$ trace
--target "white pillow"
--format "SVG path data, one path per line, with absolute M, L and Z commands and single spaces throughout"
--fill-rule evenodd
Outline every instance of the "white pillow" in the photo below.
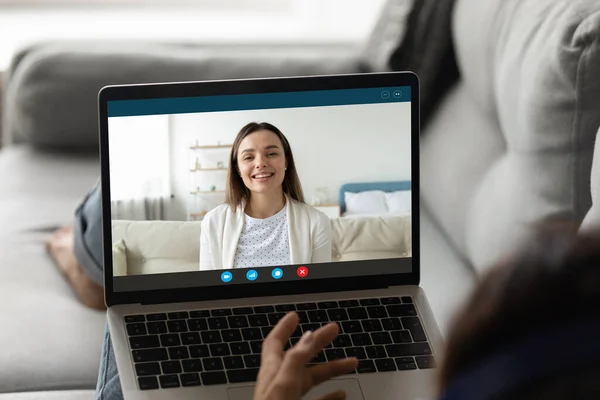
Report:
M 373 190 L 356 193 L 348 192 L 344 192 L 344 196 L 346 207 L 346 214 L 350 215 L 363 214 L 384 214 L 389 213 L 386 204 L 386 199 L 385 192 L 378 190 Z
M 385 194 L 386 200 L 386 204 L 387 208 L 390 213 L 395 214 L 410 215 L 412 206 L 412 191 L 407 190 L 405 191 L 396 191 Z

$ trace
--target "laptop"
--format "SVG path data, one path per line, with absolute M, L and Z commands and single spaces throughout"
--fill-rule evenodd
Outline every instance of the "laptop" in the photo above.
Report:
M 289 349 L 303 333 L 333 321 L 340 325 L 340 334 L 332 344 L 311 361 L 311 365 L 350 356 L 360 359 L 358 369 L 314 388 L 304 398 L 313 399 L 340 388 L 346 390 L 349 400 L 421 399 L 433 397 L 443 340 L 420 282 L 419 229 L 419 84 L 417 75 L 407 72 L 380 73 L 107 86 L 99 92 L 99 119 L 105 283 L 108 324 L 125 399 L 187 399 L 236 400 L 251 399 L 259 365 L 262 340 L 285 313 L 296 310 L 301 323 L 288 342 Z M 257 215 L 259 195 L 274 188 L 283 190 L 285 206 L 271 216 Z M 250 233 L 265 227 L 265 220 L 278 227 L 271 236 Z M 263 174 L 245 175 L 247 161 L 252 168 L 273 168 Z M 248 193 L 245 203 L 230 203 L 237 193 Z M 261 140 L 276 140 L 272 150 L 263 150 Z M 229 204 L 243 204 L 235 214 Z M 298 184 L 285 184 L 293 174 Z

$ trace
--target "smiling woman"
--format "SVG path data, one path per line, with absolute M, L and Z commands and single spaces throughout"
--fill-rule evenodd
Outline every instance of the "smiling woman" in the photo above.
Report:
M 261 123 L 250 123 L 242 128 L 234 142 L 230 157 L 228 176 L 228 188 L 225 201 L 233 208 L 241 206 L 243 201 L 249 202 L 247 212 L 253 214 L 252 208 L 259 207 L 260 203 L 268 202 L 273 196 L 282 199 L 281 192 L 288 194 L 293 200 L 304 202 L 303 192 L 297 172 L 290 144 L 284 135 L 278 128 L 271 124 L 265 122 Z M 250 199 L 252 193 L 254 193 L 254 198 Z M 270 214 L 270 209 L 265 211 Z
M 272 124 L 252 122 L 242 127 L 234 141 L 230 156 L 225 203 L 208 212 L 202 222 L 200 242 L 200 270 L 224 269 L 325 262 L 331 261 L 331 227 L 328 217 L 305 202 L 290 143 L 281 131 Z

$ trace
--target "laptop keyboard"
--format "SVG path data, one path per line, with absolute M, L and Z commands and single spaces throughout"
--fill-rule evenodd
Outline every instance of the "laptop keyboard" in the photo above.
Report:
M 384 297 L 333 301 L 214 309 L 130 315 L 124 317 L 132 356 L 140 390 L 234 383 L 255 381 L 259 370 L 262 341 L 278 321 L 289 311 L 297 311 L 301 323 L 288 342 L 286 349 L 295 344 L 304 331 L 317 329 L 328 322 L 337 322 L 340 326 L 340 333 L 334 342 L 317 355 L 309 364 L 317 364 L 347 357 L 356 357 L 359 361 L 357 369 L 351 373 L 359 374 L 403 370 L 426 369 L 436 367 L 431 349 L 411 297 Z

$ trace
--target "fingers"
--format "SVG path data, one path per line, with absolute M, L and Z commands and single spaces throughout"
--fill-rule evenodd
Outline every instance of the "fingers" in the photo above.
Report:
M 355 358 L 347 358 L 329 362 L 312 367 L 308 370 L 309 378 L 309 384 L 311 387 L 316 386 L 332 378 L 349 373 L 357 368 L 358 364 L 358 360 Z
M 269 353 L 275 351 L 282 352 L 290 337 L 296 329 L 299 322 L 299 316 L 294 312 L 290 312 L 281 319 L 270 332 L 264 340 L 262 348 L 262 353 Z
M 273 377 L 277 372 L 281 364 L 283 356 L 283 350 L 293 332 L 294 332 L 299 322 L 299 317 L 294 311 L 284 316 L 275 326 L 263 341 L 261 355 L 261 363 L 260 374 L 269 377 Z
M 318 400 L 344 400 L 346 399 L 346 395 L 345 391 L 341 390 L 340 390 L 333 392 L 319 398 Z
M 315 353 L 315 354 L 322 350 L 328 345 L 336 338 L 339 333 L 339 325 L 336 323 L 329 323 L 315 331 L 316 344 L 318 348 Z
M 308 331 L 304 333 L 299 342 L 289 350 L 287 351 L 286 356 L 281 365 L 279 375 L 283 374 L 287 376 L 300 376 L 308 363 L 314 356 L 335 339 L 340 330 L 336 323 L 330 323 L 313 332 Z

